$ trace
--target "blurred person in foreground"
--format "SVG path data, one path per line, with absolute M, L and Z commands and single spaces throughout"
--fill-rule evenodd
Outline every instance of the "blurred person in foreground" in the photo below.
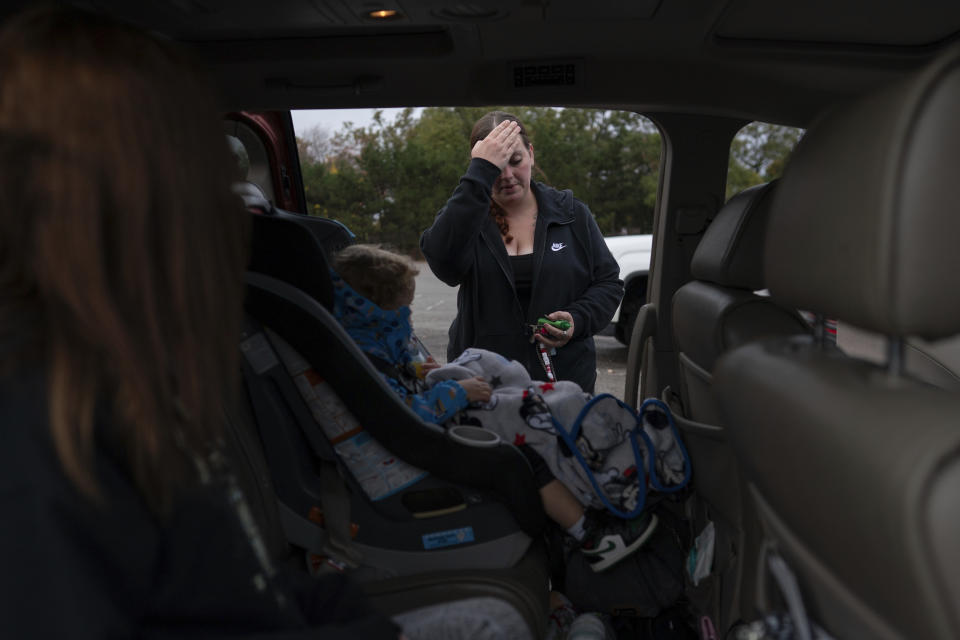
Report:
M 276 570 L 223 448 L 224 409 L 236 401 L 246 216 L 230 193 L 229 160 L 213 99 L 203 78 L 179 49 L 100 16 L 69 9 L 41 8 L 15 16 L 0 28 L 0 265 L 0 509 L 4 515 L 0 533 L 0 623 L 9 637 L 122 637 L 397 638 L 398 626 L 378 613 L 340 575 L 316 579 Z

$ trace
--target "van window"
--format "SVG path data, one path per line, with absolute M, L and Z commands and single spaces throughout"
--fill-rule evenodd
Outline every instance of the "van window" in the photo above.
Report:
M 781 176 L 791 153 L 804 133 L 804 129 L 755 121 L 744 126 L 736 135 L 731 144 L 726 187 L 726 199 L 748 187 L 770 181 Z
M 357 235 L 358 241 L 387 243 L 401 251 L 416 252 L 420 233 L 427 228 L 456 186 L 469 161 L 468 137 L 475 121 L 494 107 L 432 107 L 384 110 L 329 110 L 292 113 L 309 213 L 342 221 Z M 534 177 L 560 189 L 569 189 L 590 207 L 604 235 L 651 233 L 660 164 L 661 141 L 657 128 L 648 118 L 629 111 L 540 107 L 496 107 L 517 116 L 524 124 L 533 142 L 536 168 Z

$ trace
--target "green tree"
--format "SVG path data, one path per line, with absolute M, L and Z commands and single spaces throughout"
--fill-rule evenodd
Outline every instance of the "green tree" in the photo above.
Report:
M 342 221 L 350 227 L 361 241 L 385 243 L 415 255 L 420 235 L 448 199 L 469 161 L 469 136 L 475 120 L 494 107 L 437 107 L 423 109 L 417 117 L 409 108 L 389 122 L 378 111 L 369 127 L 346 126 L 329 140 L 325 157 L 316 152 L 316 139 L 298 141 L 308 205 L 312 213 Z M 660 135 L 650 121 L 632 112 L 591 109 L 561 109 L 545 107 L 504 107 L 523 121 L 534 144 L 535 163 L 543 175 L 534 176 L 560 189 L 570 189 L 590 207 L 604 233 L 649 232 L 652 227 L 661 149 Z
M 330 133 L 326 128 L 319 125 L 315 125 L 298 135 L 296 140 L 298 153 L 301 162 L 310 163 L 314 163 L 323 162 L 327 156 L 331 154 L 333 150 Z
M 537 161 L 553 185 L 559 188 L 569 188 L 591 208 L 603 232 L 609 234 L 625 230 L 648 233 L 652 228 L 661 150 L 660 134 L 649 120 L 633 112 L 590 109 L 533 110 L 529 115 Z
M 752 122 L 741 129 L 733 139 L 728 169 L 726 193 L 727 198 L 750 186 L 770 181 L 781 176 L 791 153 L 803 134 L 803 129 L 760 122 Z

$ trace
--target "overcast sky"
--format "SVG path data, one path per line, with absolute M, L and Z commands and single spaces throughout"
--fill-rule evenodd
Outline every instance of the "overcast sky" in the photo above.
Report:
M 298 134 L 316 125 L 327 128 L 331 135 L 340 130 L 344 122 L 351 121 L 357 128 L 369 125 L 376 109 L 326 109 L 324 110 L 295 110 L 291 111 L 295 133 Z M 385 120 L 392 121 L 397 114 L 402 111 L 402 108 L 387 108 L 383 110 Z

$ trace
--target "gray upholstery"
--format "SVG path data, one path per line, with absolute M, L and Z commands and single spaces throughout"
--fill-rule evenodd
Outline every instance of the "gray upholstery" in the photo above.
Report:
M 720 287 L 697 281 L 692 281 L 677 291 L 674 298 L 674 328 L 679 350 L 708 372 L 713 370 L 716 359 L 724 352 L 747 341 L 770 335 L 793 335 L 810 331 L 808 325 L 796 311 L 782 306 L 775 301 L 747 290 Z
M 960 270 L 960 253 L 957 249 L 960 221 L 956 209 L 960 194 L 956 157 L 960 144 L 960 120 L 956 117 L 960 98 L 960 57 L 956 48 L 909 81 L 828 116 L 814 127 L 819 134 L 800 141 L 774 200 L 778 214 L 769 227 L 765 266 L 769 288 L 775 297 L 794 307 L 814 310 L 884 334 L 915 335 L 930 338 L 950 336 L 960 327 L 960 298 L 945 287 Z
M 763 257 L 764 237 L 766 230 L 768 201 L 774 190 L 775 182 L 748 188 L 733 196 L 721 209 L 704 234 L 694 254 L 691 264 L 691 274 L 695 279 L 714 283 L 722 286 L 755 291 L 766 287 L 763 272 Z
M 708 593 L 707 601 L 699 606 L 710 612 L 723 635 L 734 622 L 752 615 L 761 536 L 759 520 L 750 506 L 724 426 L 719 416 L 712 386 L 712 374 L 716 360 L 731 348 L 763 337 L 807 334 L 809 327 L 795 310 L 782 307 L 768 297 L 754 292 L 764 287 L 763 246 L 769 207 L 775 184 L 754 186 L 731 198 L 714 219 L 697 248 L 690 267 L 695 279 L 681 287 L 673 298 L 673 329 L 679 359 L 682 411 L 676 418 L 693 463 L 696 498 L 693 509 L 694 528 L 699 531 L 709 519 L 715 527 L 717 548 L 725 550 L 714 559 L 712 583 L 699 589 Z
M 749 188 L 731 198 L 720 211 L 706 231 L 693 257 L 690 270 L 695 279 L 679 289 L 673 299 L 674 334 L 681 367 L 681 396 L 687 417 L 715 425 L 718 419 L 710 389 L 711 375 L 716 359 L 724 352 L 747 341 L 774 335 L 792 335 L 808 332 L 807 325 L 796 311 L 782 306 L 768 297 L 753 292 L 764 288 L 762 261 L 769 206 L 776 182 Z
M 928 341 L 918 338 L 910 338 L 905 345 L 904 368 L 910 377 L 947 390 L 960 391 L 960 334 L 949 338 L 933 341 Z M 877 363 L 884 363 L 887 357 L 885 337 L 873 332 L 869 332 L 846 323 L 839 322 L 837 329 L 837 345 L 846 353 L 861 359 Z
M 859 360 L 800 338 L 777 339 L 742 346 L 719 359 L 714 374 L 720 412 L 770 540 L 796 573 L 811 616 L 837 638 L 954 638 L 960 625 L 960 577 L 960 396 L 896 368 Z M 907 82 L 828 116 L 809 131 L 785 174 L 771 210 L 766 271 L 774 297 L 898 338 L 913 333 L 932 338 L 960 333 L 960 254 L 954 246 L 960 227 L 952 196 L 960 184 L 952 159 L 960 148 L 960 127 L 953 116 L 960 108 L 960 49 L 955 49 Z
M 960 621 L 955 604 L 960 601 L 960 516 L 960 397 L 911 380 L 890 378 L 882 368 L 797 342 L 773 341 L 748 345 L 724 357 L 718 365 L 716 383 L 725 424 L 743 470 L 759 500 L 758 509 L 770 535 L 800 578 L 809 609 L 815 619 L 837 638 L 954 638 Z

